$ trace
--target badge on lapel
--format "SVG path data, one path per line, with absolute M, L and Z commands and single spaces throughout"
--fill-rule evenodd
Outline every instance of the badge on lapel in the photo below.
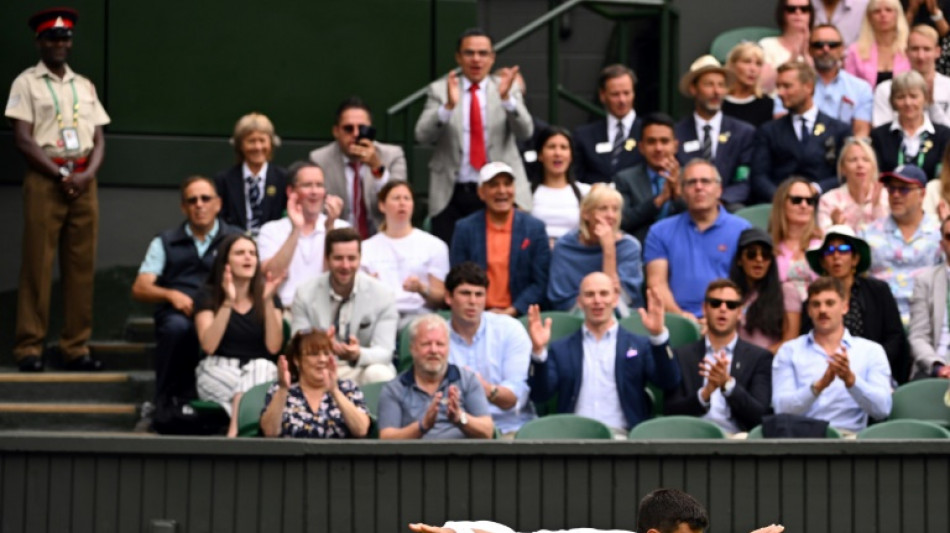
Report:
M 826 130 L 825 124 L 821 123 L 817 123 L 814 130 L 814 134 L 815 136 L 819 136 L 823 134 Z
M 925 154 L 931 150 L 933 148 L 934 144 L 932 140 L 928 138 L 923 143 L 921 149 L 921 153 Z
M 721 132 L 718 138 L 718 142 L 721 144 L 724 144 L 728 142 L 731 136 L 731 132 Z
M 631 151 L 635 148 L 637 143 L 635 139 L 627 139 L 624 145 L 624 149 L 627 151 Z
M 277 188 L 273 185 L 271 185 L 266 188 L 266 195 L 270 197 L 274 197 L 277 193 Z

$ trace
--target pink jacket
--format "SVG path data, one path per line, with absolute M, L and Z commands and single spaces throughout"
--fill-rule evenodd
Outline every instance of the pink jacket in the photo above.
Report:
M 868 82 L 872 88 L 876 87 L 878 71 L 877 72 L 878 53 L 876 43 L 872 43 L 867 60 L 862 60 L 858 53 L 857 42 L 849 46 L 844 61 L 844 67 L 846 71 Z M 893 76 L 909 71 L 911 67 L 908 59 L 906 55 L 902 53 L 894 56 L 893 65 Z

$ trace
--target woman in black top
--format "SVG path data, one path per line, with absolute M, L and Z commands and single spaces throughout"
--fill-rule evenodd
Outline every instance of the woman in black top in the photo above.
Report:
M 227 237 L 219 245 L 210 280 L 198 297 L 195 308 L 195 325 L 201 348 L 207 354 L 196 370 L 196 382 L 198 394 L 201 399 L 219 403 L 232 417 L 227 436 L 237 436 L 237 408 L 241 395 L 255 385 L 271 381 L 277 378 L 277 368 L 274 361 L 282 346 L 283 333 L 280 303 L 274 295 L 283 277 L 275 278 L 268 274 L 266 281 L 261 273 L 256 244 L 247 235 L 240 234 Z
M 736 45 L 730 52 L 727 58 L 726 67 L 735 74 L 734 80 L 722 105 L 722 110 L 724 114 L 749 123 L 757 127 L 773 118 L 774 101 L 772 97 L 763 94 L 760 84 L 764 55 L 762 48 L 755 42 L 743 42 Z

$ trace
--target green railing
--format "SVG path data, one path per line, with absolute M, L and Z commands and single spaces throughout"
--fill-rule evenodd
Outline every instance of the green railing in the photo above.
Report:
M 548 60 L 548 122 L 558 124 L 558 104 L 562 100 L 593 114 L 604 115 L 604 110 L 587 99 L 568 90 L 560 81 L 560 17 L 578 7 L 584 7 L 610 21 L 624 21 L 644 17 L 660 17 L 659 74 L 659 110 L 671 112 L 675 96 L 675 60 L 677 56 L 678 42 L 677 27 L 678 13 L 670 4 L 670 0 L 568 0 L 562 3 L 557 0 L 550 0 L 549 11 L 494 45 L 496 53 L 502 52 L 538 31 L 547 28 L 548 32 L 547 56 Z M 402 141 L 409 169 L 414 169 L 414 125 L 420 111 L 414 107 L 424 102 L 427 87 L 422 87 L 387 109 L 386 124 L 387 139 L 396 139 L 397 122 L 403 126 Z M 631 37 L 628 24 L 617 24 L 616 55 L 618 62 L 627 64 Z M 417 195 L 424 195 L 423 191 L 417 189 Z

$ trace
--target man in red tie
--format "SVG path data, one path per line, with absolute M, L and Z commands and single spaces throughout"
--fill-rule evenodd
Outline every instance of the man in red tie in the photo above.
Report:
M 520 88 L 514 81 L 518 73 L 518 66 L 499 69 L 497 76 L 490 76 L 495 57 L 490 37 L 480 28 L 464 31 L 458 42 L 456 60 L 461 70 L 461 77 L 454 70 L 444 79 L 437 80 L 428 87 L 428 98 L 415 130 L 416 141 L 435 146 L 430 163 L 429 212 L 433 234 L 450 244 L 456 221 L 484 207 L 477 194 L 479 171 L 487 162 L 505 162 L 512 168 L 515 180 L 515 200 L 520 208 L 530 210 L 531 194 L 516 142 L 530 137 L 533 129 L 532 119 L 523 101 Z

